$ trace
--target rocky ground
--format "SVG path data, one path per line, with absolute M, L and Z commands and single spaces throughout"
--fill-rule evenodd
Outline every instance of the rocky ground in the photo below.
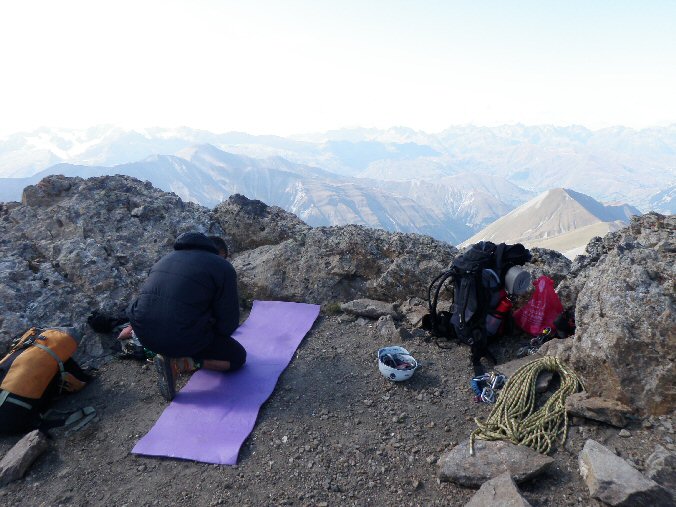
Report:
M 77 359 L 99 367 L 96 378 L 84 391 L 58 401 L 57 408 L 95 406 L 99 420 L 78 432 L 55 431 L 48 450 L 37 459 L 24 478 L 0 489 L 0 505 L 284 505 L 465 505 L 475 490 L 439 480 L 438 460 L 453 446 L 464 443 L 475 428 L 474 417 L 488 417 L 490 406 L 473 404 L 469 383 L 472 373 L 467 346 L 443 348 L 424 340 L 424 332 L 412 328 L 422 307 L 411 302 L 425 296 L 430 281 L 449 266 L 458 250 L 426 236 L 386 232 L 358 226 L 311 228 L 283 210 L 235 195 L 211 211 L 129 177 L 71 178 L 51 176 L 24 190 L 22 203 L 0 203 L 0 351 L 4 352 L 12 339 L 31 326 L 72 326 L 83 338 Z M 166 406 L 156 392 L 154 369 L 140 362 L 106 358 L 113 336 L 93 332 L 86 322 L 92 311 L 119 317 L 156 260 L 169 251 L 179 233 L 195 230 L 223 236 L 229 245 L 245 306 L 254 298 L 322 304 L 322 313 L 261 411 L 255 429 L 242 448 L 237 468 L 131 455 L 131 448 L 152 426 Z M 544 348 L 579 373 L 596 405 L 619 403 L 634 415 L 624 430 L 579 418 L 572 422 L 568 442 L 553 453 L 554 467 L 519 486 L 525 498 L 535 506 L 591 505 L 595 503 L 579 473 L 578 454 L 588 438 L 602 443 L 643 472 L 654 473 L 654 460 L 647 460 L 659 443 L 669 455 L 672 476 L 674 457 L 673 427 L 676 330 L 673 281 L 676 276 L 676 217 L 651 213 L 633 219 L 629 227 L 590 242 L 585 255 L 572 262 L 553 251 L 532 248 L 533 260 L 524 267 L 536 278 L 543 273 L 553 278 L 564 307 L 575 308 L 576 334 L 571 339 L 550 341 Z M 397 343 L 407 347 L 423 365 L 410 381 L 400 384 L 389 383 L 379 374 L 375 355 L 380 346 Z M 402 321 L 359 318 L 340 312 L 341 304 L 365 298 L 399 304 Z M 525 340 L 513 337 L 504 340 L 495 351 L 500 363 L 511 359 Z M 0 455 L 4 455 L 21 437 L 0 437 Z M 624 484 L 619 475 L 610 483 Z
M 30 469 L 25 478 L 0 489 L 0 504 L 17 506 L 230 505 L 421 505 L 465 505 L 476 491 L 437 480 L 437 460 L 449 448 L 467 439 L 474 426 L 473 417 L 487 417 L 491 406 L 474 404 L 468 382 L 472 375 L 468 348 L 456 344 L 446 349 L 424 340 L 422 332 L 413 330 L 413 336 L 401 342 L 423 365 L 407 383 L 390 383 L 379 374 L 375 358 L 376 349 L 391 342 L 375 321 L 340 313 L 322 313 L 261 411 L 255 428 L 241 449 L 239 464 L 233 467 L 139 456 L 130 453 L 136 441 L 149 430 L 167 405 L 157 394 L 154 369 L 148 363 L 116 359 L 100 366 L 96 379 L 82 392 L 59 400 L 57 408 L 93 405 L 98 411 L 98 420 L 72 435 L 55 429 L 49 448 Z M 673 448 L 673 420 L 664 416 L 628 426 L 629 436 L 620 436 L 619 429 L 591 422 L 571 428 L 567 444 L 554 452 L 555 466 L 548 472 L 519 486 L 524 497 L 535 506 L 595 505 L 578 471 L 578 454 L 587 438 L 592 438 L 613 449 L 641 469 L 657 443 Z M 508 359 L 520 342 L 509 338 L 496 351 L 500 361 Z M 17 441 L 18 437 L 0 437 L 0 456 Z

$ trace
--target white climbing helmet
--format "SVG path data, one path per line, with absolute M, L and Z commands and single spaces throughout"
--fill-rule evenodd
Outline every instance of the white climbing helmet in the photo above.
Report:
M 379 370 L 384 377 L 392 381 L 403 381 L 409 379 L 417 368 L 419 363 L 410 355 L 409 351 L 402 347 L 398 346 L 391 346 L 379 349 L 377 356 Z

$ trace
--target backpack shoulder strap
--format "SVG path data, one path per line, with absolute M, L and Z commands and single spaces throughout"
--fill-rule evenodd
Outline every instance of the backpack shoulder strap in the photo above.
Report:
M 4 363 L 9 360 L 16 351 L 26 348 L 34 342 L 35 338 L 39 331 L 36 327 L 32 327 L 24 333 L 21 337 L 17 339 L 11 347 L 7 354 L 0 360 L 0 365 Z
M 463 329 L 466 323 L 465 315 L 469 302 L 470 297 L 472 297 L 471 289 L 472 285 L 476 283 L 476 280 L 473 280 L 471 275 L 461 277 L 460 282 L 457 288 L 458 292 L 454 295 L 454 299 L 463 301 L 460 308 L 458 308 L 459 328 Z
M 30 404 L 16 398 L 8 391 L 4 389 L 0 391 L 0 406 L 2 406 L 5 402 L 14 404 L 22 407 L 28 410 L 32 410 L 33 406 Z
M 452 277 L 454 273 L 454 269 L 450 269 L 436 277 L 430 285 L 428 289 L 428 304 L 430 312 L 432 319 L 432 323 L 436 328 L 437 320 L 437 308 L 438 298 L 442 287 L 446 281 L 448 279 Z M 434 293 L 434 297 L 432 300 L 431 293 L 432 289 L 437 282 L 438 284 Z
M 495 262 L 496 272 L 502 281 L 503 273 L 502 275 L 503 257 L 504 253 L 507 247 L 507 246 L 504 242 L 499 244 L 496 248 L 495 255 Z
M 61 379 L 65 377 L 66 373 L 65 371 L 64 364 L 58 355 L 53 350 L 46 346 L 40 343 L 35 342 L 33 345 L 38 348 L 46 352 L 55 359 L 58 365 Z

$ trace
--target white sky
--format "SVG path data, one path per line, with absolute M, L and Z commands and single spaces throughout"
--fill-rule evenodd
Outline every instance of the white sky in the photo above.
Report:
M 233 130 L 281 135 L 355 126 L 384 128 L 399 125 L 434 132 L 456 124 L 496 125 L 505 123 L 583 125 L 594 129 L 618 124 L 638 128 L 676 123 L 676 1 L 572 0 L 494 1 L 304 0 L 259 1 L 231 0 L 37 1 L 23 0 L 0 2 L 0 135 L 44 126 L 80 128 L 106 123 L 128 127 L 187 126 L 221 132 Z

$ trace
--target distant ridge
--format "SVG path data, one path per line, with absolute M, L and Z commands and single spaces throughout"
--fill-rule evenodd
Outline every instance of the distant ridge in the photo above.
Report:
M 528 247 L 538 246 L 557 250 L 569 256 L 579 253 L 593 236 L 602 236 L 608 232 L 616 230 L 628 223 L 631 216 L 641 214 L 639 210 L 626 204 L 616 205 L 605 205 L 584 194 L 563 188 L 557 188 L 546 191 L 492 223 L 479 232 L 463 242 L 460 246 L 465 246 L 483 240 L 488 240 L 493 242 L 522 243 Z
M 513 197 L 526 192 L 500 179 L 489 179 L 481 183 L 468 181 L 465 189 L 457 189 L 457 184 L 440 180 L 434 189 L 418 193 L 406 186 L 406 182 L 392 182 L 392 187 L 369 180 L 339 175 L 322 169 L 292 162 L 280 157 L 261 159 L 225 152 L 209 143 L 182 148 L 176 155 L 152 155 L 140 161 L 116 165 L 112 167 L 58 164 L 25 178 L 0 178 L 0 202 L 17 201 L 25 187 L 36 183 L 47 175 L 56 174 L 86 178 L 105 175 L 121 174 L 148 181 L 162 190 L 175 193 L 183 199 L 213 208 L 236 192 L 275 205 L 293 213 L 311 226 L 357 224 L 392 231 L 425 234 L 456 245 L 482 226 L 514 208 Z M 500 201 L 498 189 L 502 190 L 510 202 Z
M 263 160 L 280 157 L 293 164 L 322 169 L 338 176 L 393 182 L 427 181 L 436 184 L 448 178 L 468 174 L 481 177 L 488 175 L 523 189 L 517 204 L 503 198 L 503 185 L 497 185 L 495 196 L 503 202 L 517 205 L 546 190 L 557 187 L 573 188 L 602 202 L 629 202 L 643 212 L 654 211 L 664 214 L 676 213 L 674 190 L 676 183 L 676 124 L 668 126 L 636 130 L 624 127 L 614 127 L 593 131 L 580 126 L 558 127 L 550 125 L 505 125 L 497 127 L 455 126 L 438 133 L 428 133 L 403 127 L 384 129 L 348 129 L 289 138 L 267 135 L 253 135 L 240 132 L 216 133 L 184 127 L 176 129 L 150 128 L 133 130 L 104 125 L 82 130 L 44 128 L 0 137 L 0 178 L 27 178 L 58 163 L 92 166 L 109 167 L 141 161 L 152 155 L 175 155 L 196 145 L 209 144 L 228 153 Z M 464 222 L 473 232 L 490 222 L 479 214 Z

